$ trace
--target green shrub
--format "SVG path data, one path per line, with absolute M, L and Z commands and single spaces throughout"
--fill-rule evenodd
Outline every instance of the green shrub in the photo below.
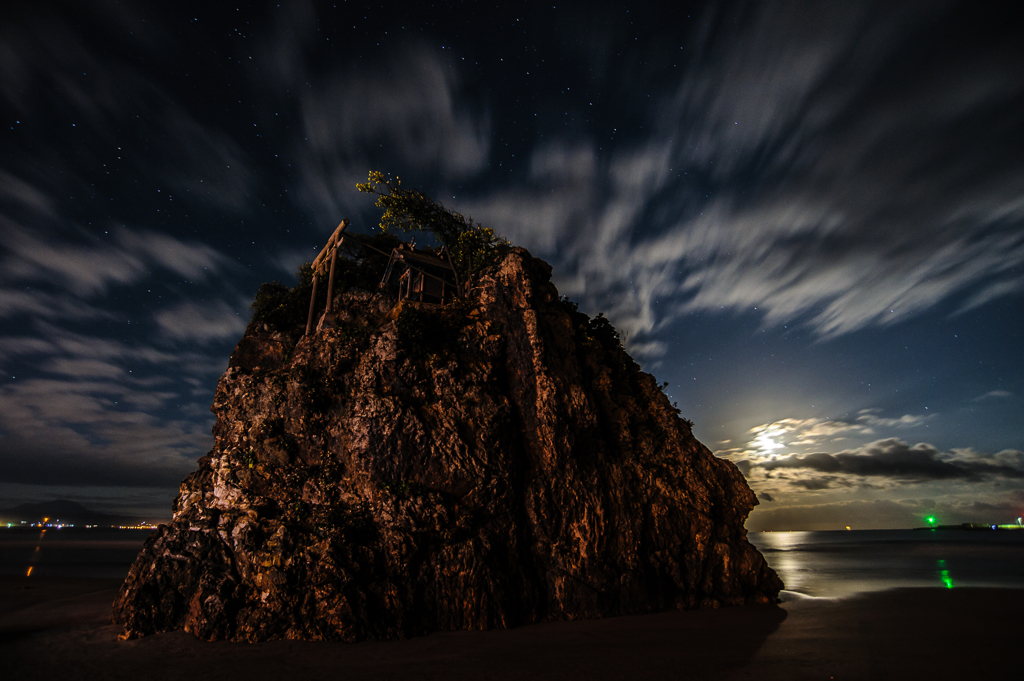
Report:
M 494 261 L 502 249 L 508 247 L 509 243 L 500 237 L 491 228 L 486 228 L 433 200 L 421 192 L 402 188 L 400 178 L 388 179 L 379 171 L 370 171 L 368 182 L 356 184 L 359 191 L 377 195 L 375 206 L 383 210 L 379 226 L 383 234 L 390 234 L 392 230 L 407 232 L 419 231 L 434 235 L 448 250 L 461 282 L 472 274 Z
M 573 326 L 577 343 L 583 346 L 593 349 L 602 348 L 607 351 L 625 352 L 619 333 L 602 312 L 593 318 L 579 310 L 578 304 L 565 296 L 558 298 L 568 314 Z
M 605 348 L 611 350 L 624 351 L 620 336 L 617 331 L 603 313 L 599 313 L 596 317 L 589 319 L 588 324 L 588 328 L 590 335 L 600 343 Z

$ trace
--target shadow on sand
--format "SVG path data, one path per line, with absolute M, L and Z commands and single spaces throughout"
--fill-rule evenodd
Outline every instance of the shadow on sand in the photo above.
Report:
M 32 584 L 34 594 L 26 597 L 25 578 L 0 578 L 0 651 L 6 680 L 52 678 L 68 681 L 75 679 L 244 679 L 398 679 L 579 679 L 714 678 L 747 665 L 788 614 L 780 607 L 738 607 L 709 611 L 670 612 L 583 621 L 550 623 L 484 632 L 443 632 L 403 641 L 351 644 L 296 641 L 278 641 L 256 644 L 200 641 L 182 631 L 125 642 L 116 641 L 117 629 L 108 624 L 109 608 L 117 589 L 99 580 L 78 580 L 77 587 L 67 581 L 52 585 L 53 598 L 46 597 L 47 585 L 42 579 Z

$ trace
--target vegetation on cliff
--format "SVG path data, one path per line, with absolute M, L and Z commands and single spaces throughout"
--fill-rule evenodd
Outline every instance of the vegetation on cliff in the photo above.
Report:
M 381 209 L 380 233 L 342 240 L 335 274 L 337 291 L 353 288 L 369 291 L 377 291 L 388 260 L 387 254 L 402 242 L 395 233 L 419 232 L 436 239 L 449 253 L 459 278 L 464 281 L 485 266 L 492 263 L 511 245 L 491 229 L 480 225 L 435 201 L 420 191 L 403 188 L 400 179 L 388 179 L 381 172 L 371 171 L 367 183 L 357 184 L 358 190 L 377 195 L 376 206 Z M 268 282 L 261 285 L 251 306 L 253 313 L 250 324 L 281 333 L 296 341 L 305 324 L 313 288 L 311 263 L 304 263 L 297 271 L 297 286 L 288 288 L 279 281 Z M 326 301 L 326 287 L 318 291 L 316 309 L 322 310 Z
M 437 238 L 451 255 L 455 268 L 463 280 L 494 260 L 502 248 L 507 248 L 510 244 L 489 228 L 484 227 L 435 201 L 422 192 L 402 187 L 400 178 L 390 179 L 378 171 L 371 171 L 367 182 L 357 184 L 357 190 L 378 196 L 375 205 L 383 211 L 379 226 L 383 234 L 390 234 L 394 231 L 406 232 L 425 232 Z

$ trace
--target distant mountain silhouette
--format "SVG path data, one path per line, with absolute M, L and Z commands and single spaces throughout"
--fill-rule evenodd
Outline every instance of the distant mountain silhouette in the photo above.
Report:
M 123 524 L 130 519 L 125 517 L 97 512 L 86 508 L 75 502 L 67 500 L 56 500 L 42 503 L 24 503 L 12 508 L 0 509 L 0 517 L 9 522 L 41 522 L 45 518 L 49 518 L 51 522 L 59 521 L 63 523 L 74 524 L 99 524 L 104 525 Z

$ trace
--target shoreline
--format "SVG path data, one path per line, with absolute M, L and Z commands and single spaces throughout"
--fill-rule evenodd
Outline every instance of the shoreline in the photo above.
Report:
M 780 679 L 940 679 L 1011 678 L 1018 674 L 1017 629 L 1024 606 L 1024 589 L 974 588 L 902 588 L 834 599 L 807 597 L 789 591 L 780 606 L 747 606 L 712 610 L 678 611 L 569 622 L 554 622 L 481 632 L 440 632 L 407 640 L 353 644 L 279 640 L 254 644 L 201 641 L 181 631 L 118 642 L 118 628 L 109 623 L 110 605 L 121 583 L 118 579 L 34 578 L 0 576 L 0 651 L 5 679 L 164 679 L 209 678 L 257 680 L 282 678 L 409 679 Z

